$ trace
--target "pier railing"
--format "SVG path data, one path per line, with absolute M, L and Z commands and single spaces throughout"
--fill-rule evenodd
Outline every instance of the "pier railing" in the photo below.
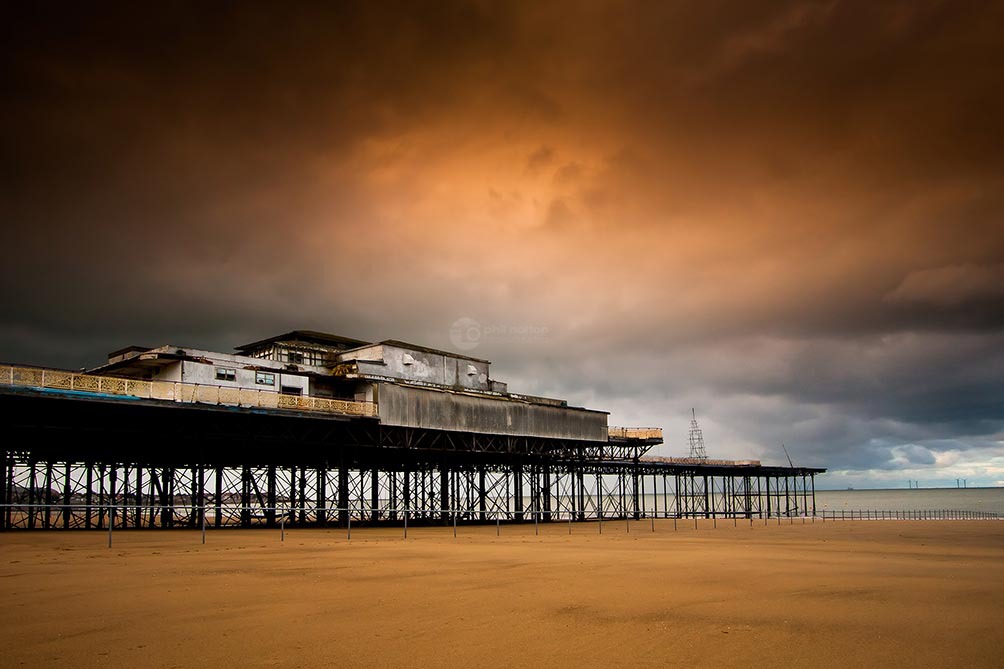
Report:
M 662 428 L 638 427 L 616 427 L 610 426 L 608 429 L 609 438 L 618 439 L 663 439 Z
M 715 459 L 705 458 L 682 457 L 644 456 L 640 460 L 646 462 L 653 462 L 680 465 L 724 466 L 731 467 L 759 467 L 762 461 L 753 459 L 741 460 Z
M 0 369 L 0 386 L 63 390 L 87 393 L 186 403 L 240 407 L 290 410 L 362 416 L 377 416 L 376 403 L 286 394 L 264 390 L 177 382 L 134 379 L 84 374 L 61 370 L 9 365 L 2 365 Z

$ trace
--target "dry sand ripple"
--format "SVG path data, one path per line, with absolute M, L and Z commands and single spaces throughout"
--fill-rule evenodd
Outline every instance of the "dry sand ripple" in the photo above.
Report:
M 1004 666 L 1004 522 L 856 522 L 775 526 L 720 523 L 717 529 L 659 521 L 654 534 L 643 520 L 626 533 L 623 523 L 606 523 L 601 537 L 595 524 L 575 525 L 571 537 L 564 525 L 508 527 L 461 528 L 456 540 L 449 528 L 411 528 L 406 542 L 397 529 L 354 529 L 350 543 L 339 530 L 295 530 L 280 544 L 278 531 L 215 531 L 203 547 L 196 532 L 119 532 L 110 551 L 101 533 L 0 533 L 0 624 L 4 641 L 0 666 L 133 667 L 241 666 L 245 667 L 416 666 L 865 666 Z

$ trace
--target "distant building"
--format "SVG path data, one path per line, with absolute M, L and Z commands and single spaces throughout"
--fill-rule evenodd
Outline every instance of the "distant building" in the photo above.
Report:
M 380 422 L 386 425 L 506 435 L 542 437 L 607 442 L 608 438 L 607 412 L 568 406 L 563 400 L 510 393 L 505 383 L 490 378 L 490 361 L 392 340 L 374 343 L 318 332 L 297 330 L 237 347 L 234 354 L 167 345 L 154 348 L 131 346 L 109 354 L 108 363 L 92 370 L 88 374 L 233 388 L 273 391 L 282 394 L 376 403 Z

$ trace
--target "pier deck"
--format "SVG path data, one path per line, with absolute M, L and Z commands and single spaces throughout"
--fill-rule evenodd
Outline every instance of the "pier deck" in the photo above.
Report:
M 612 428 L 608 441 L 545 438 L 383 425 L 377 409 L 350 407 L 351 411 L 306 408 L 306 403 L 245 406 L 206 401 L 145 397 L 74 388 L 0 384 L 0 423 L 3 427 L 0 529 L 105 528 L 110 521 L 123 528 L 214 527 L 378 523 L 468 523 L 578 521 L 609 518 L 756 517 L 813 514 L 815 468 L 643 459 L 662 436 L 651 428 Z

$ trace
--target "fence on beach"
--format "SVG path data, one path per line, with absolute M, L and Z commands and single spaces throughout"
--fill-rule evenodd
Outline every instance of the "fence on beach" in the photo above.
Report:
M 396 508 L 389 504 L 311 507 L 292 503 L 277 507 L 252 506 L 246 507 L 236 503 L 196 504 L 145 504 L 130 500 L 113 503 L 44 503 L 19 501 L 0 505 L 0 513 L 9 517 L 8 529 L 106 529 L 111 523 L 118 529 L 138 529 L 146 527 L 192 528 L 204 523 L 219 529 L 249 525 L 242 520 L 250 517 L 250 527 L 275 526 L 284 521 L 291 525 L 326 527 L 338 526 L 339 515 L 358 526 L 400 524 L 410 519 L 413 524 L 440 524 L 450 520 L 464 524 L 512 523 L 511 507 L 484 516 L 484 509 L 411 506 Z M 529 508 L 522 523 L 542 522 L 549 524 L 597 522 L 631 519 L 706 520 L 725 523 L 730 519 L 743 522 L 822 521 L 912 521 L 999 520 L 1001 515 L 995 512 L 957 509 L 929 510 L 821 510 L 814 513 L 776 513 L 751 517 L 737 515 L 727 518 L 703 517 L 643 508 L 639 514 L 610 507 L 604 500 L 599 502 L 605 512 L 586 518 L 555 508 L 549 510 Z
M 67 504 L 22 503 L 18 504 L 0 504 L 3 513 L 20 518 L 14 527 L 34 528 L 40 525 L 45 528 L 95 529 L 107 532 L 108 547 L 112 548 L 114 531 L 142 527 L 141 518 L 149 518 L 151 523 L 162 513 L 184 520 L 173 527 L 201 530 L 201 543 L 206 544 L 207 527 L 226 528 L 232 525 L 217 523 L 220 507 L 177 504 L 171 506 L 124 504 L 85 505 Z M 479 509 L 399 508 L 354 506 L 345 508 L 331 507 L 306 508 L 289 506 L 268 508 L 228 505 L 223 508 L 228 518 L 238 518 L 251 511 L 257 514 L 262 527 L 278 528 L 283 541 L 288 525 L 295 526 L 299 514 L 310 511 L 319 519 L 312 527 L 338 527 L 338 523 L 327 523 L 324 518 L 345 512 L 347 539 L 351 540 L 354 516 L 357 525 L 402 527 L 404 539 L 408 538 L 409 525 L 452 527 L 453 536 L 458 537 L 458 526 L 487 524 L 473 520 Z M 784 519 L 793 525 L 797 517 L 801 524 L 834 521 L 999 521 L 999 513 L 972 510 L 827 510 L 811 515 L 780 514 L 762 517 L 764 526 Z M 692 522 L 695 530 L 710 520 L 713 528 L 718 528 L 719 518 L 688 518 L 682 515 L 662 516 L 651 514 L 639 518 L 630 514 L 605 518 L 601 515 L 588 521 L 576 520 L 570 513 L 566 521 L 531 510 L 532 519 L 513 523 L 499 515 L 495 517 L 496 536 L 500 536 L 502 525 L 532 525 L 537 535 L 542 525 L 567 526 L 568 534 L 572 534 L 573 525 L 595 526 L 601 535 L 604 524 L 618 526 L 623 523 L 625 532 L 630 533 L 632 525 L 655 532 L 657 516 L 661 524 L 673 520 L 673 531 Z M 749 517 L 742 521 L 754 527 L 754 518 Z M 731 519 L 737 527 L 740 519 L 736 516 Z M 384 521 L 377 520 L 383 513 Z
M 827 510 L 817 511 L 817 516 L 824 520 L 998 520 L 1000 515 L 995 512 L 968 510 L 927 510 Z

